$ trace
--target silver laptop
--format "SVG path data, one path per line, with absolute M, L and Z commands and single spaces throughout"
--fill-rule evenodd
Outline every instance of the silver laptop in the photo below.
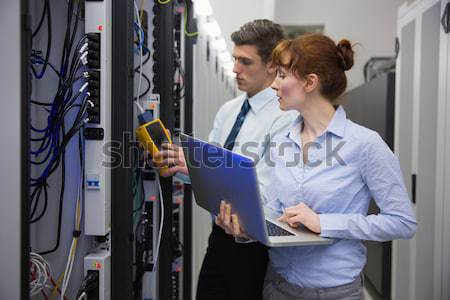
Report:
M 232 212 L 238 215 L 240 224 L 248 235 L 266 245 L 272 247 L 332 244 L 332 239 L 323 238 L 303 227 L 295 228 L 276 220 L 281 215 L 267 208 L 263 208 L 260 194 L 258 181 L 253 160 L 248 157 L 235 153 L 221 147 L 197 139 L 181 133 L 181 142 L 189 171 L 195 198 L 198 205 L 215 215 L 219 213 L 221 199 L 231 203 Z

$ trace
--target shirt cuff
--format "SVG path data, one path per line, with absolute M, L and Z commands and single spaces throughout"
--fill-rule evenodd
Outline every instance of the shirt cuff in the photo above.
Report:
M 319 214 L 321 230 L 320 237 L 337 238 L 346 238 L 345 234 L 347 231 L 347 219 L 345 215 L 341 214 Z

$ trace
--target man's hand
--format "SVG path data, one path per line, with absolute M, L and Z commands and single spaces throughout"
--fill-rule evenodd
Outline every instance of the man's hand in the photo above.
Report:
M 221 201 L 219 214 L 216 218 L 216 225 L 220 226 L 226 233 L 234 236 L 238 238 L 251 239 L 241 228 L 239 223 L 238 216 L 234 214 L 231 214 L 231 206 L 224 201 Z
M 178 172 L 183 174 L 188 175 L 188 170 L 186 166 L 186 162 L 182 148 L 176 145 L 167 143 L 162 143 L 162 150 L 155 154 L 152 160 L 152 165 L 157 168 L 167 167 L 169 168 L 160 173 L 162 177 L 168 177 L 173 175 Z
M 298 227 L 301 223 L 310 230 L 316 233 L 321 233 L 321 228 L 319 215 L 312 210 L 304 203 L 301 203 L 292 207 L 286 208 L 284 214 L 277 220 L 288 223 L 292 227 Z

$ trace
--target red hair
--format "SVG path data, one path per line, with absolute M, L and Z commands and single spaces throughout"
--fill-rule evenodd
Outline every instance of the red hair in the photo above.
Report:
M 354 54 L 351 43 L 347 39 L 342 40 L 336 45 L 334 41 L 325 35 L 319 34 L 307 34 L 294 39 L 284 40 L 278 44 L 272 53 L 272 63 L 285 68 L 296 75 L 302 77 L 313 73 L 318 76 L 320 84 L 320 93 L 326 98 L 332 101 L 336 100 L 345 90 L 347 86 L 347 80 L 345 72 L 353 66 L 354 60 Z

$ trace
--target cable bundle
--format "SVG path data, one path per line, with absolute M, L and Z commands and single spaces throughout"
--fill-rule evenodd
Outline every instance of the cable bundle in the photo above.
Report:
M 30 255 L 30 269 L 31 273 L 30 280 L 30 296 L 33 296 L 41 292 L 47 287 L 47 283 L 52 274 L 51 268 L 48 262 L 41 256 L 35 253 L 31 252 Z
M 82 199 L 84 184 L 83 174 L 84 169 L 83 166 L 80 175 L 80 180 L 78 190 L 77 200 L 76 205 L 75 222 L 72 241 L 71 245 L 69 249 L 69 253 L 66 266 L 64 273 L 61 292 L 61 298 L 63 298 L 67 289 L 72 272 L 73 264 L 75 260 L 75 256 L 77 248 L 78 242 L 81 232 L 81 221 L 83 209 L 82 204 L 83 204 Z
M 37 175 L 30 180 L 31 192 L 29 207 L 29 224 L 36 223 L 45 216 L 49 202 L 49 178 L 60 170 L 61 182 L 59 193 L 58 221 L 55 245 L 51 248 L 32 255 L 30 262 L 32 270 L 30 286 L 32 296 L 40 292 L 45 299 L 54 299 L 55 294 L 59 293 L 61 299 L 66 299 L 65 294 L 68 289 L 80 236 L 83 207 L 83 192 L 84 188 L 83 131 L 84 125 L 88 122 L 94 122 L 100 112 L 93 102 L 100 102 L 99 96 L 95 91 L 99 86 L 98 69 L 100 65 L 92 57 L 95 51 L 99 51 L 100 41 L 95 39 L 97 34 L 81 34 L 78 29 L 82 9 L 84 1 L 78 0 L 67 0 L 67 21 L 64 40 L 59 65 L 50 62 L 50 55 L 52 48 L 52 25 L 50 0 L 44 0 L 43 12 L 37 27 L 32 34 L 33 40 L 37 37 L 46 19 L 48 28 L 46 36 L 47 40 L 47 46 L 45 51 L 34 48 L 31 53 L 31 70 L 36 80 L 43 80 L 50 69 L 56 74 L 58 84 L 50 101 L 29 100 L 32 104 L 38 106 L 45 115 L 45 125 L 38 125 L 32 121 L 30 128 L 32 133 L 31 138 L 30 162 L 35 167 Z M 66 181 L 65 172 L 66 163 L 65 154 L 68 145 L 77 135 L 80 159 L 80 175 L 76 201 L 75 220 L 72 242 L 69 249 L 65 268 L 56 282 L 51 275 L 50 266 L 41 255 L 52 253 L 59 249 L 61 236 L 62 216 L 64 193 Z M 53 288 L 49 298 L 46 293 L 45 288 Z M 53 286 L 47 285 L 48 280 Z
M 32 60 L 31 70 L 36 78 L 41 79 L 44 75 L 46 71 L 47 67 L 49 63 L 49 59 L 51 51 L 52 38 L 51 17 L 51 13 L 50 4 L 49 0 L 45 0 L 44 5 L 42 16 L 36 29 L 32 34 L 33 39 L 39 32 L 42 27 L 45 17 L 47 17 L 47 43 L 45 59 L 42 58 L 40 61 Z M 40 73 L 37 72 L 34 66 L 36 64 L 42 64 L 43 66 Z
M 52 253 L 59 248 L 60 241 L 62 212 L 65 183 L 65 153 L 67 145 L 75 135 L 79 134 L 79 140 L 82 141 L 81 129 L 88 120 L 88 109 L 92 104 L 89 99 L 88 84 L 89 73 L 86 66 L 87 62 L 87 51 L 86 35 L 84 35 L 75 43 L 81 11 L 82 1 L 78 1 L 76 8 L 73 0 L 68 1 L 67 14 L 67 24 L 60 66 L 58 71 L 49 61 L 49 54 L 51 47 L 51 9 L 49 0 L 45 0 L 43 15 L 39 24 L 33 34 L 34 38 L 41 29 L 44 18 L 46 15 L 49 29 L 47 36 L 49 44 L 45 57 L 40 50 L 33 50 L 31 58 L 33 64 L 43 64 L 42 71 L 38 74 L 32 69 L 36 79 L 41 79 L 44 74 L 47 64 L 58 75 L 58 85 L 52 102 L 31 100 L 32 103 L 43 108 L 47 116 L 46 127 L 40 128 L 31 124 L 32 135 L 31 140 L 31 164 L 39 167 L 39 175 L 31 180 L 31 194 L 29 223 L 32 224 L 39 221 L 45 214 L 48 206 L 48 181 L 51 175 L 60 168 L 61 172 L 61 184 L 59 198 L 58 223 L 57 234 L 55 246 L 48 250 L 40 252 L 41 255 Z M 72 111 L 76 111 L 76 115 L 67 126 L 67 114 Z M 40 204 L 41 198 L 43 198 L 44 203 Z M 80 156 L 82 150 L 80 145 Z
M 135 43 L 137 47 L 135 51 L 139 56 L 139 66 L 135 70 L 135 72 L 139 73 L 137 94 L 136 92 L 137 97 L 134 97 L 134 102 L 142 114 L 145 110 L 139 102 L 139 101 L 150 89 L 150 82 L 147 76 L 143 75 L 143 71 L 144 59 L 143 61 L 144 54 L 148 54 L 148 59 L 144 62 L 148 62 L 150 55 L 149 50 L 144 45 L 144 38 L 145 36 L 141 21 L 143 8 L 145 1 L 142 1 L 141 14 L 136 1 L 134 1 L 135 15 L 136 20 L 134 23 L 135 32 L 137 36 Z M 142 77 L 147 81 L 148 87 L 146 91 L 142 95 L 141 93 Z

